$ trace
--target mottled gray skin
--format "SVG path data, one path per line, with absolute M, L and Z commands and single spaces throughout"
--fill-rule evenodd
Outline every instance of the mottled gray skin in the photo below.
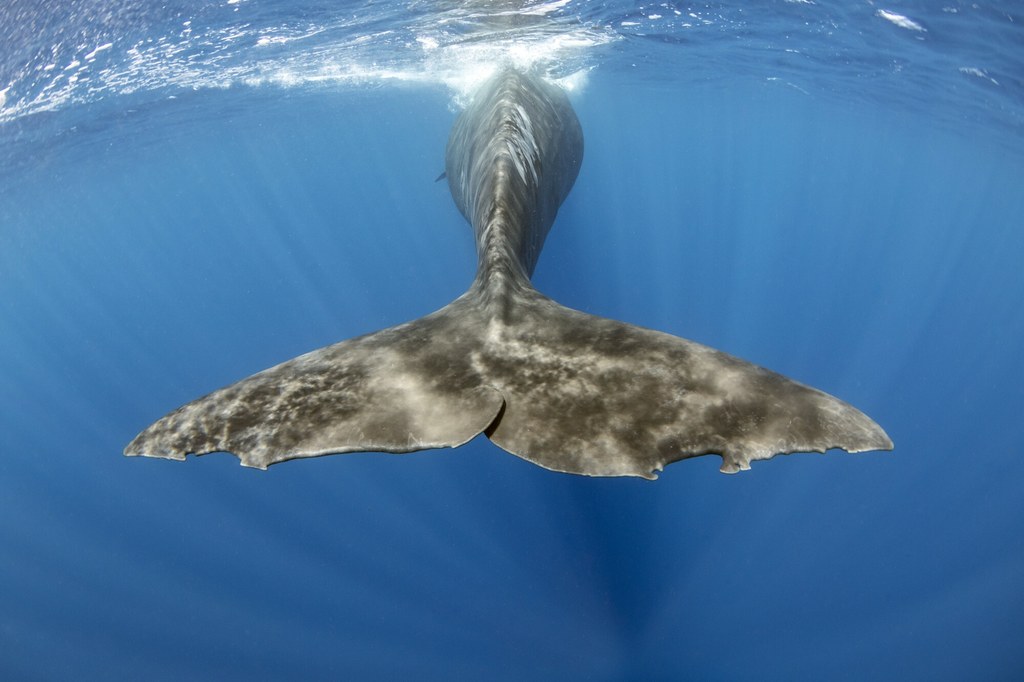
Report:
M 881 427 L 849 404 L 769 371 L 688 340 L 567 309 L 535 291 L 529 279 L 558 209 L 574 183 L 582 159 L 583 143 L 580 125 L 563 91 L 538 78 L 508 69 L 491 80 L 456 121 L 447 146 L 446 173 L 454 200 L 475 231 L 479 258 L 478 273 L 468 292 L 446 307 L 419 320 L 323 348 L 267 370 L 179 408 L 142 432 L 126 449 L 126 454 L 184 459 L 188 453 L 234 452 L 244 465 L 262 468 L 287 459 L 357 451 L 407 452 L 421 449 L 459 446 L 482 432 L 505 450 L 548 469 L 595 476 L 633 475 L 652 479 L 667 463 L 704 454 L 720 454 L 724 473 L 747 469 L 751 461 L 786 453 L 841 448 L 851 452 L 893 448 Z

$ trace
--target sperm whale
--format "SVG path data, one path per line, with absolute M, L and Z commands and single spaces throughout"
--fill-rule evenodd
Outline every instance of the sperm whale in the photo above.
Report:
M 261 468 L 290 459 L 363 451 L 406 452 L 462 445 L 482 433 L 502 449 L 550 470 L 593 476 L 636 476 L 653 479 L 668 463 L 703 455 L 719 455 L 723 473 L 749 469 L 751 462 L 783 454 L 840 448 L 850 452 L 893 449 L 884 430 L 856 408 L 830 395 L 694 341 L 565 308 L 537 291 L 530 280 L 547 234 L 580 169 L 583 155 L 582 128 L 564 91 L 538 76 L 507 68 L 489 80 L 455 121 L 446 149 L 445 173 L 454 202 L 475 231 L 478 271 L 467 292 L 442 309 L 416 320 L 319 349 L 258 373 L 180 407 L 142 431 L 125 449 L 125 454 L 177 459 L 219 451 L 233 452 L 245 466 Z

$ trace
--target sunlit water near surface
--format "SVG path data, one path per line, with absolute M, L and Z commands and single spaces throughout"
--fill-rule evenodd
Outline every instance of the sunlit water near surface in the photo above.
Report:
M 0 642 L 3 679 L 752 679 L 1019 679 L 1024 672 L 1024 461 L 1020 437 L 1024 368 L 1024 13 L 1012 2 L 516 3 L 276 3 L 239 0 L 173 3 L 15 2 L 0 5 Z M 123 458 L 120 450 L 141 428 L 183 402 L 308 350 L 424 315 L 463 293 L 475 269 L 472 236 L 438 177 L 450 124 L 475 87 L 501 62 L 538 70 L 568 88 L 587 140 L 583 170 L 549 237 L 534 280 L 540 290 L 571 307 L 684 336 L 753 361 L 844 398 L 877 420 L 897 443 L 893 453 L 782 456 L 734 477 L 720 475 L 716 456 L 673 464 L 657 481 L 582 478 L 543 471 L 479 439 L 460 449 L 395 456 L 360 454 L 291 462 L 263 472 L 241 468 L 229 454 L 177 462 Z

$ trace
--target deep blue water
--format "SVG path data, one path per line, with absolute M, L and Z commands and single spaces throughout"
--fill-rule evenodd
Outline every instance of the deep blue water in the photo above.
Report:
M 452 30 L 452 10 L 367 4 L 348 11 L 241 1 L 91 13 L 91 3 L 68 3 L 68 15 L 27 21 L 18 2 L 8 8 L 0 115 L 0 677 L 6 679 L 594 679 L 1019 679 L 1024 673 L 1024 461 L 1020 438 L 1024 368 L 1024 173 L 1021 18 L 999 5 L 893 3 L 887 7 L 820 4 L 592 6 L 553 3 L 548 19 L 586 28 L 593 44 L 544 56 L 540 64 L 559 77 L 590 68 L 570 94 L 587 138 L 583 170 L 547 242 L 534 280 L 540 290 L 571 307 L 684 336 L 774 369 L 850 401 L 878 421 L 895 440 L 895 452 L 781 456 L 733 477 L 720 474 L 715 456 L 671 464 L 656 481 L 584 478 L 544 471 L 479 439 L 462 448 L 402 455 L 358 454 L 289 462 L 263 472 L 243 468 L 228 454 L 176 462 L 121 457 L 121 449 L 142 427 L 187 400 L 311 349 L 427 314 L 463 293 L 476 265 L 471 234 L 437 175 L 462 91 L 450 89 L 482 45 L 506 52 L 536 32 L 469 40 L 480 16 Z M 50 74 L 104 43 L 107 74 L 53 102 Z M 213 43 L 191 44 L 129 70 L 131 48 L 178 32 L 186 20 Z M 261 61 L 234 44 L 311 31 L 313 40 L 259 45 L 280 51 Z M 436 69 L 403 35 L 426 36 L 421 53 L 466 46 Z

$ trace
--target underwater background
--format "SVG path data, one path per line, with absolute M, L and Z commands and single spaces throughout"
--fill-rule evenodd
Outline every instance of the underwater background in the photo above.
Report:
M 6 1 L 0 7 L 0 678 L 13 680 L 558 679 L 848 679 L 1011 680 L 1024 676 L 1024 387 L 1024 13 L 1017 2 L 486 2 Z M 473 238 L 439 176 L 450 124 L 478 84 L 500 63 L 538 70 L 567 88 L 584 130 L 583 169 L 549 236 L 534 279 L 537 288 L 567 306 L 694 339 L 834 394 L 863 410 L 890 433 L 896 451 L 781 456 L 734 476 L 721 475 L 717 456 L 674 463 L 655 482 L 556 475 L 507 454 L 480 437 L 462 448 L 402 455 L 356 454 L 290 462 L 261 473 L 222 453 L 178 463 L 120 455 L 135 433 L 180 404 L 300 353 L 424 315 L 466 290 L 476 267 Z

